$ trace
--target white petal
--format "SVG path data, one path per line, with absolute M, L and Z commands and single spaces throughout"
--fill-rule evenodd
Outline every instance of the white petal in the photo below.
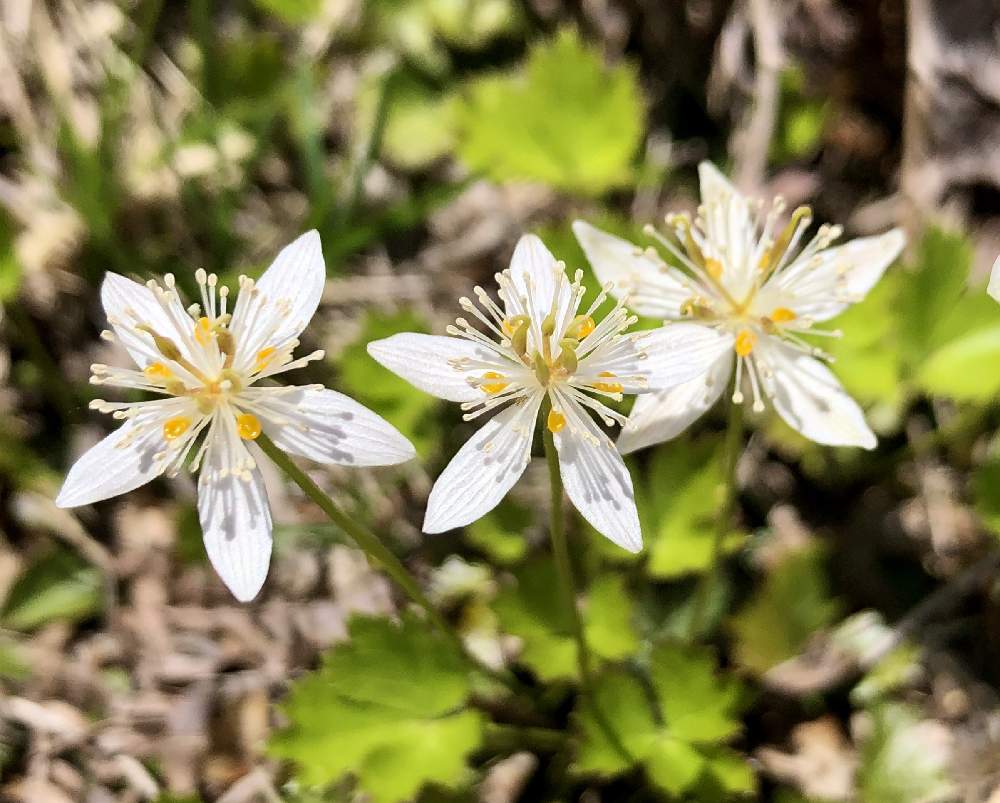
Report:
M 486 348 L 463 338 L 410 333 L 401 333 L 368 344 L 367 351 L 374 359 L 421 390 L 443 399 L 459 402 L 482 400 L 483 391 L 469 385 L 468 378 L 481 375 L 482 371 L 471 372 L 455 369 L 449 361 L 459 359 L 468 359 L 493 363 L 498 361 L 497 355 Z
M 733 368 L 733 352 L 727 352 L 719 357 L 706 374 L 671 389 L 638 396 L 627 423 L 623 428 L 617 444 L 620 453 L 626 454 L 676 437 L 705 412 L 716 402 L 728 386 Z
M 471 523 L 495 508 L 522 474 L 529 461 L 533 433 L 543 393 L 539 392 L 507 407 L 489 421 L 466 442 L 437 479 L 429 497 L 423 527 L 424 533 L 438 533 Z
M 663 319 L 679 318 L 681 305 L 695 294 L 688 281 L 679 271 L 669 266 L 658 256 L 628 241 L 600 230 L 583 221 L 578 220 L 573 223 L 573 230 L 601 286 L 613 284 L 611 294 L 616 298 L 625 298 L 627 305 L 641 315 Z
M 580 405 L 557 391 L 554 406 L 566 415 L 567 424 L 554 438 L 559 456 L 560 473 L 568 497 L 583 517 L 600 533 L 616 544 L 633 553 L 641 551 L 642 539 L 631 478 L 621 456 L 609 439 Z
M 657 390 L 671 388 L 702 376 L 723 357 L 732 352 L 734 340 L 732 333 L 692 323 L 672 323 L 642 336 L 637 342 L 637 346 L 648 356 L 637 363 L 638 368 L 648 374 L 649 390 Z
M 154 455 L 166 448 L 160 425 L 148 416 L 141 416 L 129 420 L 82 455 L 71 468 L 56 500 L 58 506 L 64 508 L 81 506 L 122 494 L 140 487 L 160 475 L 167 464 L 162 460 L 155 460 Z M 145 430 L 136 434 L 139 427 Z
M 987 293 L 996 300 L 1000 302 L 1000 257 L 998 257 L 994 263 L 991 272 L 989 282 L 987 289 Z
M 320 302 L 325 283 L 326 273 L 320 237 L 317 231 L 311 229 L 284 248 L 256 283 L 261 293 L 272 301 L 287 300 L 290 306 L 285 320 L 278 328 L 272 339 L 272 343 L 281 343 L 300 334 L 312 318 Z
M 159 334 L 170 339 L 183 350 L 185 338 L 178 331 L 174 322 L 160 304 L 152 290 L 144 285 L 113 272 L 107 272 L 101 287 L 101 300 L 109 322 L 122 344 L 139 367 L 144 367 L 157 357 L 149 335 L 135 331 L 135 326 L 140 323 L 150 327 Z M 187 314 L 181 310 L 184 321 L 188 320 Z
M 778 307 L 788 307 L 800 316 L 823 322 L 839 314 L 851 304 L 862 300 L 899 255 L 905 244 L 905 236 L 901 229 L 894 229 L 882 235 L 855 239 L 842 245 L 824 250 L 810 259 L 802 266 L 794 264 L 779 273 L 762 289 L 756 309 L 765 314 Z
M 198 485 L 198 508 L 206 551 L 216 572 L 237 599 L 244 602 L 255 598 L 267 577 L 272 543 L 272 520 L 262 476 L 257 468 L 240 475 L 225 472 L 229 462 L 222 437 L 214 439 L 206 454 Z
M 846 392 L 834 374 L 819 361 L 779 341 L 769 338 L 758 343 L 756 354 L 766 365 L 765 388 L 780 416 L 794 429 L 813 442 L 833 446 L 856 446 L 872 450 L 876 445 L 876 437 L 867 425 L 862 410 Z
M 267 418 L 262 421 L 263 429 L 280 449 L 320 463 L 359 466 L 393 465 L 407 461 L 416 456 L 412 444 L 387 421 L 353 399 L 332 390 L 304 388 L 289 393 L 285 389 L 262 388 L 246 394 L 256 406 L 273 411 L 275 416 L 287 419 L 288 423 L 279 424 Z
M 745 296 L 754 282 L 756 266 L 752 258 L 755 233 L 749 202 L 712 163 L 705 161 L 699 164 L 700 194 L 705 213 L 705 229 L 708 241 L 713 247 L 709 256 L 713 256 L 721 262 L 723 269 L 721 280 L 731 294 L 738 298 Z
M 528 234 L 520 238 L 513 253 L 510 265 L 511 278 L 519 294 L 524 297 L 531 297 L 531 316 L 534 321 L 541 322 L 552 310 L 556 291 L 565 273 L 564 270 L 541 240 L 536 235 Z

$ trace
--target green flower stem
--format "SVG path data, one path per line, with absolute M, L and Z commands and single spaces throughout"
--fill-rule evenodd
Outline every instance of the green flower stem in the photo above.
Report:
M 547 398 L 541 411 L 544 447 L 547 463 L 551 489 L 550 535 L 558 574 L 565 605 L 569 612 L 577 648 L 577 659 L 581 685 L 582 696 L 591 709 L 595 721 L 604 733 L 611 745 L 629 762 L 633 760 L 598 705 L 594 693 L 592 661 L 586 638 L 583 621 L 576 603 L 576 588 L 565 529 L 563 499 L 564 491 L 553 434 L 545 424 L 551 405 Z
M 550 533 L 553 551 L 565 604 L 570 613 L 574 637 L 577 644 L 578 666 L 584 691 L 589 694 L 592 687 L 592 667 L 589 649 L 586 640 L 583 622 L 576 601 L 576 589 L 564 523 L 564 513 L 563 500 L 564 492 L 553 434 L 546 426 L 544 432 L 544 445 L 548 468 L 551 490 Z M 543 409 L 541 419 L 546 420 L 547 412 Z
M 339 508 L 316 484 L 305 472 L 292 462 L 288 455 L 274 444 L 265 433 L 255 441 L 267 456 L 293 480 L 307 496 L 321 508 L 331 521 L 347 533 L 369 558 L 378 563 L 417 605 L 423 608 L 431 622 L 441 630 L 476 670 L 502 683 L 515 693 L 523 691 L 520 683 L 510 673 L 496 670 L 481 663 L 468 652 L 461 638 L 445 619 L 423 592 L 418 583 L 395 554 L 385 546 L 377 536 Z
M 696 639 L 702 629 L 709 605 L 711 592 L 715 584 L 724 547 L 724 543 L 729 530 L 736 499 L 737 483 L 736 471 L 743 440 L 743 411 L 741 406 L 730 399 L 723 458 L 724 462 L 724 484 L 723 497 L 719 506 L 709 565 L 700 579 L 695 593 L 688 633 L 691 640 Z

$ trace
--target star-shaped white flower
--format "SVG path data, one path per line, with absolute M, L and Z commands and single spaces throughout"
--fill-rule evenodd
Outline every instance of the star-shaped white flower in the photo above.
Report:
M 90 406 L 126 422 L 85 454 L 73 465 L 56 500 L 61 508 L 84 505 L 130 491 L 165 473 L 175 474 L 191 455 L 191 471 L 199 469 L 198 508 L 206 549 L 213 566 L 234 595 L 243 602 L 255 598 L 264 581 L 270 560 L 272 520 L 258 463 L 259 447 L 247 448 L 264 432 L 281 449 L 322 463 L 361 466 L 400 464 L 414 456 L 413 446 L 388 422 L 348 397 L 318 385 L 279 386 L 271 379 L 323 356 L 320 351 L 294 359 L 297 338 L 316 311 L 324 287 L 325 269 L 318 232 L 311 231 L 284 248 L 258 282 L 241 275 L 238 298 L 230 306 L 228 288 L 219 286 L 215 275 L 197 271 L 202 301 L 185 309 L 171 275 L 143 285 L 109 272 L 101 288 L 102 301 L 112 330 L 102 333 L 105 339 L 118 340 L 136 363 L 138 369 L 93 365 L 91 383 L 145 391 L 160 398 L 135 402 L 93 401 Z
M 702 202 L 695 221 L 684 215 L 667 216 L 674 237 L 646 229 L 684 269 L 667 264 L 654 248 L 644 249 L 577 220 L 573 229 L 600 281 L 612 283 L 612 294 L 640 314 L 669 321 L 687 320 L 727 337 L 729 345 L 708 368 L 707 374 L 684 385 L 638 399 L 618 443 L 623 454 L 676 436 L 718 400 L 736 370 L 733 401 L 742 403 L 747 384 L 755 411 L 763 411 L 766 397 L 785 421 L 804 436 L 821 444 L 873 448 L 877 442 L 858 406 L 823 362 L 825 353 L 804 340 L 801 335 L 839 336 L 840 332 L 817 330 L 813 325 L 831 319 L 867 294 L 904 247 L 904 234 L 897 229 L 830 248 L 841 227 L 823 225 L 805 246 L 801 241 L 813 218 L 808 207 L 796 208 L 787 224 L 781 225 L 784 208 L 780 198 L 767 211 L 744 197 L 707 161 L 699 167 Z
M 478 304 L 465 297 L 459 303 L 479 323 L 480 329 L 461 317 L 448 330 L 451 337 L 404 333 L 368 344 L 372 357 L 417 387 L 440 398 L 462 403 L 466 421 L 502 407 L 458 452 L 435 483 L 430 495 L 423 530 L 431 534 L 466 525 L 494 509 L 521 475 L 530 459 L 532 437 L 542 402 L 547 398 L 551 408 L 545 424 L 553 434 L 566 493 L 583 516 L 602 534 L 629 551 L 639 551 L 642 543 L 630 476 L 618 452 L 587 410 L 594 411 L 608 426 L 626 419 L 600 401 L 672 386 L 693 379 L 731 345 L 712 329 L 687 324 L 625 335 L 625 330 L 636 321 L 620 303 L 599 323 L 592 317 L 607 295 L 602 292 L 586 311 L 579 311 L 584 292 L 580 270 L 572 282 L 538 237 L 526 234 L 518 243 L 509 269 L 497 275 L 500 306 L 480 287 L 474 288 Z

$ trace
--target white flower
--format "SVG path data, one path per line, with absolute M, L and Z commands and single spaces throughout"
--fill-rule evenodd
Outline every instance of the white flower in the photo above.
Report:
M 591 410 L 607 424 L 624 423 L 625 418 L 602 403 L 600 397 L 618 400 L 625 394 L 672 386 L 692 379 L 730 343 L 711 329 L 687 325 L 625 335 L 623 331 L 635 321 L 620 303 L 598 324 L 592 316 L 607 295 L 602 292 L 584 313 L 579 310 L 584 291 L 579 270 L 573 282 L 537 237 L 528 234 L 519 240 L 509 269 L 497 275 L 501 307 L 480 287 L 474 288 L 478 304 L 464 297 L 459 304 L 484 327 L 478 330 L 463 317 L 447 329 L 451 337 L 405 333 L 368 344 L 368 351 L 376 360 L 420 389 L 447 400 L 462 402 L 466 421 L 502 407 L 458 452 L 432 488 L 422 529 L 430 534 L 466 525 L 493 509 L 522 474 L 529 460 L 536 420 L 544 398 L 551 403 L 545 426 L 554 434 L 563 482 L 571 502 L 598 531 L 630 552 L 641 549 L 641 537 L 629 473 L 611 442 L 586 411 Z
M 220 576 L 238 600 L 255 598 L 266 576 L 270 557 L 272 522 L 262 476 L 249 446 L 263 431 L 280 449 L 324 463 L 360 466 L 397 464 L 413 457 L 413 447 L 394 427 L 352 399 L 318 385 L 278 387 L 268 380 L 324 356 L 318 351 L 296 360 L 292 353 L 299 343 L 297 338 L 318 307 L 324 284 L 325 270 L 318 233 L 311 231 L 284 248 L 258 282 L 241 275 L 239 295 L 230 307 L 228 288 L 218 286 L 216 275 L 197 271 L 202 303 L 184 309 L 172 275 L 164 276 L 165 287 L 151 281 L 144 286 L 112 272 L 106 276 L 100 294 L 112 331 L 103 332 L 105 339 L 120 341 L 140 369 L 93 365 L 91 383 L 150 392 L 161 398 L 135 402 L 93 401 L 90 406 L 126 422 L 85 454 L 72 467 L 56 501 L 61 508 L 84 505 L 130 491 L 165 473 L 175 474 L 191 455 L 191 471 L 200 468 L 198 509 L 207 553 Z
M 785 207 L 779 198 L 767 211 L 740 195 L 712 164 L 702 163 L 699 168 L 702 202 L 694 223 L 685 215 L 667 216 L 676 239 L 646 228 L 684 269 L 668 265 L 653 248 L 643 249 L 577 220 L 573 229 L 600 281 L 613 283 L 612 294 L 640 314 L 669 321 L 685 319 L 723 334 L 730 343 L 704 375 L 687 384 L 638 399 L 618 444 L 623 454 L 676 436 L 716 402 L 736 369 L 733 402 L 742 403 L 746 378 L 755 411 L 763 411 L 766 397 L 789 425 L 808 438 L 822 444 L 874 448 L 876 441 L 860 409 L 822 361 L 828 355 L 803 339 L 802 335 L 840 336 L 839 332 L 814 329 L 814 324 L 830 319 L 865 296 L 904 247 L 904 234 L 899 230 L 830 247 L 841 232 L 840 227 L 823 225 L 805 246 L 801 241 L 813 218 L 808 207 L 797 208 L 786 225 L 778 227 Z

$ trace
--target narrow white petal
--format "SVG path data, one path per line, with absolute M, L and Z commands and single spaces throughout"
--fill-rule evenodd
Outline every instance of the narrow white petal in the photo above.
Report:
M 710 255 L 720 260 L 723 270 L 721 280 L 731 294 L 738 298 L 744 296 L 754 283 L 756 267 L 753 263 L 752 255 L 755 233 L 749 202 L 719 170 L 709 162 L 705 161 L 699 164 L 699 177 L 701 198 L 705 213 L 705 233 L 714 250 Z
M 164 470 L 165 462 L 153 458 L 166 447 L 160 426 L 148 416 L 141 416 L 128 421 L 82 455 L 71 468 L 55 502 L 61 508 L 81 506 L 122 494 L 140 487 L 160 475 Z
M 1000 302 L 1000 256 L 998 256 L 992 268 L 987 289 L 988 294 L 996 300 Z
M 367 350 L 374 359 L 421 390 L 443 399 L 459 402 L 482 400 L 484 392 L 469 385 L 468 378 L 482 375 L 483 371 L 472 372 L 456 369 L 450 362 L 454 360 L 466 359 L 478 362 L 497 363 L 500 358 L 488 349 L 463 338 L 410 333 L 401 333 L 368 344 Z
M 584 409 L 563 394 L 557 394 L 556 406 L 567 415 L 567 423 L 564 429 L 554 435 L 559 457 L 560 473 L 568 497 L 583 517 L 600 533 L 619 546 L 634 553 L 642 549 L 642 539 L 631 478 L 621 456 L 612 443 Z
M 842 245 L 824 250 L 810 259 L 806 267 L 794 264 L 777 274 L 762 290 L 755 308 L 763 315 L 778 307 L 786 307 L 795 311 L 798 316 L 824 322 L 839 314 L 851 304 L 862 300 L 899 255 L 905 244 L 905 236 L 901 229 L 893 229 L 885 234 L 855 239 Z
M 198 483 L 198 508 L 206 551 L 216 572 L 237 599 L 244 602 L 252 600 L 260 591 L 268 572 L 272 542 L 272 520 L 262 476 L 257 468 L 236 474 L 227 471 L 231 461 L 224 440 L 218 436 L 209 447 Z
M 627 423 L 623 428 L 617 444 L 620 453 L 627 454 L 676 437 L 713 405 L 727 388 L 733 369 L 734 352 L 729 351 L 719 356 L 706 374 L 670 389 L 638 396 Z
M 600 230 L 583 221 L 578 220 L 573 223 L 573 230 L 601 286 L 612 283 L 611 295 L 618 299 L 624 298 L 629 307 L 641 315 L 663 319 L 674 319 L 680 316 L 681 305 L 695 294 L 686 278 L 679 271 L 669 266 L 654 252 L 649 252 L 628 241 Z
M 423 527 L 424 533 L 437 533 L 463 526 L 478 519 L 496 507 L 522 474 L 529 461 L 533 433 L 543 393 L 539 392 L 507 407 L 484 425 L 466 442 L 437 479 L 430 494 Z
M 701 377 L 723 357 L 732 353 L 734 338 L 732 333 L 693 323 L 672 323 L 642 336 L 636 345 L 648 356 L 637 363 L 638 369 L 647 373 L 650 390 L 659 390 L 671 388 Z
M 393 465 L 407 461 L 416 456 L 413 446 L 399 431 L 380 416 L 347 396 L 331 390 L 302 388 L 290 393 L 283 389 L 262 388 L 247 395 L 257 407 L 273 413 L 262 419 L 263 429 L 280 449 L 320 463 L 359 466 Z
M 511 278 L 519 294 L 526 297 L 530 296 L 532 304 L 531 317 L 539 322 L 552 311 L 556 292 L 564 271 L 540 238 L 532 234 L 526 234 L 519 239 L 511 259 L 510 268 Z
M 280 300 L 287 301 L 289 307 L 284 320 L 277 329 L 272 339 L 273 343 L 281 343 L 298 335 L 311 320 L 320 302 L 325 283 L 326 273 L 320 237 L 317 231 L 311 230 L 298 238 L 282 250 L 256 284 L 262 294 L 273 301 Z
M 136 330 L 135 325 L 142 324 L 148 326 L 159 334 L 171 340 L 184 351 L 184 338 L 178 331 L 175 323 L 162 307 L 151 289 L 144 285 L 113 272 L 107 272 L 101 287 L 101 300 L 110 325 L 137 365 L 143 367 L 154 359 L 155 351 L 149 336 Z
M 793 428 L 807 438 L 821 444 L 836 446 L 856 446 L 872 450 L 876 445 L 876 437 L 867 425 L 862 410 L 846 392 L 834 374 L 822 363 L 782 342 L 770 338 L 758 344 L 756 353 L 766 366 L 765 388 L 780 416 Z

